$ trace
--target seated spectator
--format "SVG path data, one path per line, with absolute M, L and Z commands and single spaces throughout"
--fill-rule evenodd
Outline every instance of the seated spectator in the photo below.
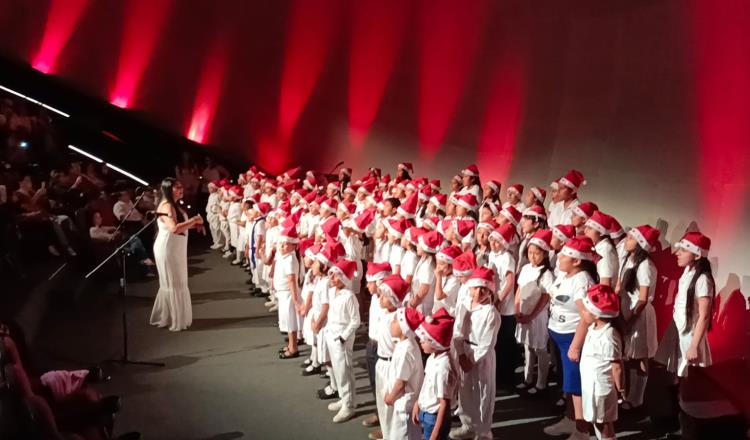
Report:
M 124 190 L 119 193 L 118 201 L 114 204 L 113 211 L 115 218 L 119 221 L 141 223 L 145 220 L 143 214 L 135 207 L 128 190 Z
M 92 215 L 92 226 L 89 232 L 91 239 L 96 242 L 111 242 L 118 240 L 122 237 L 122 231 L 115 233 L 116 228 L 113 226 L 103 226 L 101 213 L 95 210 Z M 133 256 L 134 259 L 147 268 L 152 269 L 155 265 L 154 261 L 149 258 L 146 250 L 140 238 L 136 236 L 131 239 L 129 244 L 125 249 L 129 255 Z M 150 269 L 147 273 L 154 273 Z
M 69 235 L 74 234 L 75 228 L 69 216 L 60 214 L 53 214 L 50 212 L 49 205 L 46 195 L 46 181 L 40 189 L 34 190 L 31 175 L 25 174 L 19 183 L 19 189 L 15 191 L 13 197 L 18 210 L 18 220 L 22 223 L 35 223 L 38 225 L 48 225 L 52 230 L 57 240 L 57 244 L 67 251 L 70 256 L 75 256 L 77 255 L 71 244 Z M 58 250 L 52 242 L 48 242 L 48 248 L 49 252 L 56 256 L 60 255 Z

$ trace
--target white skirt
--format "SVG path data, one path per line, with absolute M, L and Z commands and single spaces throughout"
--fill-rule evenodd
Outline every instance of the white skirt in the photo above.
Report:
M 657 351 L 658 345 L 656 314 L 654 308 L 651 303 L 647 303 L 630 328 L 625 335 L 624 340 L 624 350 L 623 355 L 625 359 L 645 359 L 654 357 Z
M 278 314 L 279 330 L 282 332 L 295 332 L 299 330 L 296 310 L 293 302 L 291 298 L 291 291 L 276 291 L 276 295 L 278 300 Z
M 525 324 L 516 324 L 515 334 L 517 342 L 528 346 L 533 349 L 546 349 L 547 347 L 549 337 L 548 328 L 548 318 L 549 320 L 547 309 L 541 311 L 529 322 Z

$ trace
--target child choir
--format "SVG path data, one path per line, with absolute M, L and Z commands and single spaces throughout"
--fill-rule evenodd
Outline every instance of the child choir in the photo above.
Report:
M 656 317 L 652 303 L 658 274 L 651 254 L 661 249 L 659 231 L 646 224 L 625 231 L 618 221 L 591 201 L 579 201 L 578 190 L 586 183 L 581 172 L 572 170 L 545 188 L 509 185 L 502 201 L 501 183 L 493 179 L 481 184 L 479 168 L 472 164 L 453 177 L 450 190 L 442 194 L 440 181 L 413 177 L 413 164 L 401 163 L 393 179 L 374 167 L 358 180 L 351 179 L 352 169 L 342 169 L 336 182 L 319 173 L 296 168 L 273 178 L 252 167 L 234 183 L 214 181 L 209 184 L 207 219 L 215 248 L 250 272 L 251 294 L 268 298 L 266 306 L 278 315 L 279 330 L 286 335 L 286 342 L 279 350 L 279 359 L 299 358 L 301 344 L 310 346 L 310 356 L 304 360 L 302 375 L 327 377 L 329 382 L 316 396 L 329 402 L 334 424 L 353 419 L 358 400 L 354 371 L 354 340 L 366 312 L 367 368 L 377 411 L 362 424 L 380 427 L 368 437 L 390 439 L 491 439 L 496 388 L 517 389 L 532 395 L 548 389 L 550 365 L 554 365 L 564 396 L 565 413 L 561 420 L 542 429 L 546 434 L 584 440 L 593 432 L 600 439 L 614 439 L 619 407 L 627 409 L 643 406 L 650 359 L 662 363 L 679 378 L 687 375 L 687 366 L 710 366 L 711 356 L 707 340 L 715 286 L 707 257 L 711 241 L 699 232 L 689 232 L 675 245 L 677 264 L 685 269 L 677 289 L 673 318 L 661 343 L 657 344 Z M 523 352 L 523 380 L 514 379 Z M 461 423 L 450 427 L 456 414 Z

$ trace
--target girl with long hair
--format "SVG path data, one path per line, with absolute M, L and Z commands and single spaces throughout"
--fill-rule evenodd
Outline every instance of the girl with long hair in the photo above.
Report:
M 159 277 L 159 288 L 152 311 L 149 323 L 160 328 L 169 327 L 169 331 L 179 331 L 187 329 L 192 324 L 192 313 L 190 293 L 188 287 L 187 252 L 188 231 L 193 228 L 203 232 L 203 218 L 199 215 L 189 218 L 186 212 L 177 203 L 182 199 L 184 192 L 182 184 L 176 179 L 170 177 L 164 179 L 161 184 L 161 196 L 157 209 L 158 221 L 158 233 L 154 243 L 154 257 Z

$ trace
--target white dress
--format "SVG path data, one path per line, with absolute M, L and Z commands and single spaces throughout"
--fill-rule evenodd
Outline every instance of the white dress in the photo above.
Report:
M 178 331 L 187 329 L 192 324 L 192 313 L 191 298 L 188 286 L 187 253 L 188 233 L 180 234 L 173 234 L 161 219 L 157 220 L 158 227 L 158 233 L 154 243 L 154 258 L 159 278 L 159 288 L 152 311 L 149 324 L 161 327 L 169 326 L 170 331 Z
M 534 267 L 530 263 L 523 266 L 519 275 L 518 281 L 521 313 L 527 315 L 532 312 L 542 295 L 546 295 L 552 288 L 554 282 L 554 278 L 550 270 L 546 270 L 539 280 L 539 275 L 542 269 L 542 266 Z M 515 334 L 517 342 L 528 346 L 534 349 L 546 349 L 548 341 L 548 330 L 549 310 L 547 304 L 529 323 L 519 323 L 516 327 Z

